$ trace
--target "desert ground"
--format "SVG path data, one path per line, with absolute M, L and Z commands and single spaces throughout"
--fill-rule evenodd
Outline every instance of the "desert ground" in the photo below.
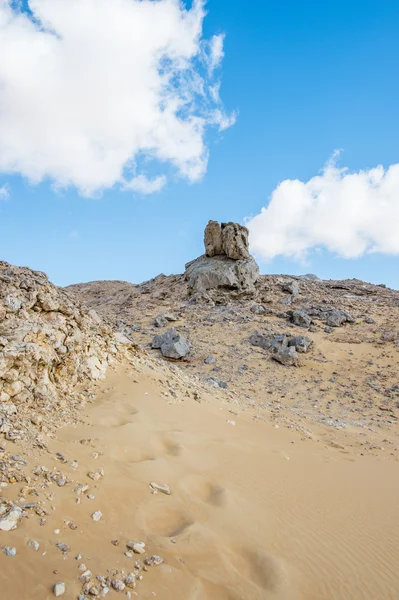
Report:
M 186 275 L 159 276 L 138 286 L 125 282 L 92 282 L 61 289 L 51 285 L 44 274 L 0 262 L 1 291 L 0 324 L 0 598 L 7 600 L 49 600 L 54 597 L 83 600 L 107 597 L 178 600 L 391 600 L 399 599 L 398 438 L 399 291 L 358 281 L 322 281 L 314 277 L 260 276 L 252 289 L 217 289 L 193 293 Z

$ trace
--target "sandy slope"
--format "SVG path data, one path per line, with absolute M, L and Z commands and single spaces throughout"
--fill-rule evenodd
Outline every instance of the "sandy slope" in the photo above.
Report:
M 12 532 L 0 532 L 0 545 L 17 547 L 15 559 L 0 553 L 0 598 L 6 600 L 44 600 L 52 597 L 52 587 L 57 580 L 67 583 L 64 598 L 77 598 L 83 586 L 78 580 L 78 565 L 83 562 L 96 576 L 113 569 L 131 571 L 135 560 L 124 555 L 127 540 L 144 540 L 148 553 L 162 556 L 164 564 L 148 568 L 131 597 L 172 600 L 353 600 L 397 600 L 399 593 L 399 538 L 397 461 L 340 448 L 338 430 L 333 447 L 322 442 L 323 430 L 314 430 L 314 440 L 258 417 L 255 409 L 238 410 L 219 395 L 203 395 L 201 403 L 168 394 L 167 374 L 148 367 L 138 370 L 128 365 L 99 386 L 96 402 L 85 406 L 83 423 L 61 429 L 49 443 L 50 454 L 42 456 L 33 450 L 27 464 L 61 468 L 54 453 L 62 452 L 69 462 L 61 467 L 71 479 L 91 485 L 76 505 L 75 485 L 40 487 L 39 496 L 27 497 L 26 501 L 44 500 L 50 512 L 43 527 L 34 513 Z M 150 494 L 150 481 L 169 484 L 172 495 Z M 104 467 L 105 477 L 96 482 L 89 479 L 86 472 Z M 7 495 L 18 499 L 21 485 L 7 487 Z M 37 553 L 25 545 L 31 537 L 41 544 Z M 64 542 L 71 548 L 64 556 L 54 544 Z M 104 516 L 98 523 L 91 520 L 91 514 L 99 509 Z M 107 597 L 126 597 L 111 590 Z M 80 465 L 74 470 L 69 464 L 74 458 Z M 76 523 L 77 529 L 71 530 L 65 521 Z M 12 444 L 12 451 L 18 454 L 18 444 Z M 83 559 L 74 560 L 79 552 Z M 117 547 L 110 540 L 119 540 Z

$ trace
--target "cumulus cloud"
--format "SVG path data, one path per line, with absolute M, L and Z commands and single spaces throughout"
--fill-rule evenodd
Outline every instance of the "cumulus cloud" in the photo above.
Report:
M 159 191 L 163 188 L 166 183 L 166 176 L 158 176 L 151 180 L 143 175 L 138 175 L 125 184 L 123 189 L 131 189 L 136 192 L 143 194 L 150 194 Z
M 305 182 L 297 180 L 286 180 L 279 184 L 272 194 L 268 205 L 256 216 L 246 219 L 246 224 L 250 231 L 251 248 L 254 254 L 268 261 L 279 255 L 304 260 L 311 249 L 324 248 L 344 258 L 357 258 L 367 253 L 399 254 L 399 236 L 398 232 L 399 212 L 399 164 L 394 164 L 386 169 L 380 165 L 374 168 L 351 173 L 347 168 L 339 168 L 336 163 L 336 152 L 320 174 Z
M 9 189 L 7 185 L 4 185 L 0 187 L 0 200 L 7 200 L 9 197 Z
M 206 170 L 208 155 L 206 132 L 210 126 L 222 129 L 234 123 L 234 116 L 226 115 L 219 97 L 220 81 L 217 68 L 223 57 L 223 34 L 204 40 L 202 29 L 205 14 L 203 0 L 194 0 L 190 9 L 178 0 L 28 0 L 29 11 L 14 0 L 0 0 L 0 99 L 0 172 L 21 174 L 36 183 L 48 178 L 57 187 L 75 186 L 84 195 L 91 195 L 116 184 L 125 189 L 158 190 L 165 181 L 161 169 L 171 165 L 179 175 L 191 181 L 199 180 Z M 150 183 L 139 167 L 148 160 L 155 161 L 161 173 Z

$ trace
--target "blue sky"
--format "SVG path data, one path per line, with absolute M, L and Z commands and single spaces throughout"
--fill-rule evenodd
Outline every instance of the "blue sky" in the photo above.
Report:
M 336 149 L 343 149 L 337 163 L 351 172 L 367 171 L 381 164 L 386 168 L 399 162 L 399 90 L 398 75 L 399 53 L 399 5 L 395 2 L 326 1 L 208 0 L 203 26 L 204 40 L 224 33 L 224 57 L 217 70 L 221 83 L 220 93 L 226 115 L 237 112 L 236 123 L 224 129 L 218 121 L 219 132 L 211 126 L 203 136 L 210 156 L 202 177 L 182 177 L 176 171 L 176 155 L 151 162 L 139 153 L 136 164 L 144 164 L 147 176 L 157 177 L 160 163 L 169 180 L 157 193 L 143 195 L 133 189 L 123 190 L 117 185 L 86 198 L 73 184 L 65 189 L 54 189 L 54 178 L 46 177 L 39 183 L 31 183 L 27 177 L 29 156 L 25 150 L 12 174 L 6 165 L 0 175 L 0 187 L 7 186 L 8 198 L 0 199 L 1 259 L 47 272 L 51 280 L 60 285 L 99 279 L 121 279 L 139 283 L 156 275 L 182 272 L 186 263 L 203 252 L 202 235 L 207 219 L 243 221 L 248 216 L 257 215 L 281 181 L 297 179 L 305 183 L 318 174 Z M 258 257 L 262 272 L 299 274 L 313 272 L 324 278 L 358 278 L 399 288 L 399 261 L 394 238 L 383 252 L 364 253 L 357 257 L 346 258 L 322 243 L 309 244 L 305 254 L 286 256 L 279 254 L 268 260 Z M 399 203 L 399 189 L 394 189 L 389 215 L 395 214 L 394 202 Z M 28 94 L 21 100 L 22 110 L 29 112 Z M 317 222 L 317 227 L 329 229 L 329 220 L 324 223 Z M 59 120 L 63 119 L 62 105 L 57 106 Z M 53 127 L 42 136 L 55 135 Z M 68 162 L 63 172 L 76 167 Z M 0 126 L 0 165 L 2 148 Z M 340 199 L 328 197 L 332 204 Z M 97 110 L 95 101 L 89 109 Z M 261 243 L 267 243 L 266 232 Z

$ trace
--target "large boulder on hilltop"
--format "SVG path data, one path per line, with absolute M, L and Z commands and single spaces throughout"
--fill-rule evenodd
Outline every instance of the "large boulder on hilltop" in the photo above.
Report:
M 232 290 L 253 292 L 255 284 L 259 277 L 259 269 L 253 257 L 249 254 L 248 243 L 248 229 L 240 224 L 231 222 L 219 224 L 215 221 L 209 221 L 205 229 L 204 236 L 205 254 L 186 265 L 185 277 L 188 282 L 189 293 L 194 294 L 211 290 Z
M 94 311 L 83 307 L 76 298 L 50 283 L 45 274 L 26 268 L 12 266 L 5 262 L 0 262 L 0 411 L 11 402 L 17 405 L 22 403 L 49 410 L 55 407 L 61 396 L 68 397 L 77 386 L 104 377 L 107 367 L 118 353 L 119 344 L 111 329 Z
M 204 255 L 186 265 L 185 277 L 188 282 L 189 292 L 192 294 L 209 290 L 216 289 L 248 291 L 253 291 L 255 284 L 259 277 L 259 269 L 257 264 L 252 257 L 240 261 L 231 259 L 225 256 L 220 256 L 208 257 Z

